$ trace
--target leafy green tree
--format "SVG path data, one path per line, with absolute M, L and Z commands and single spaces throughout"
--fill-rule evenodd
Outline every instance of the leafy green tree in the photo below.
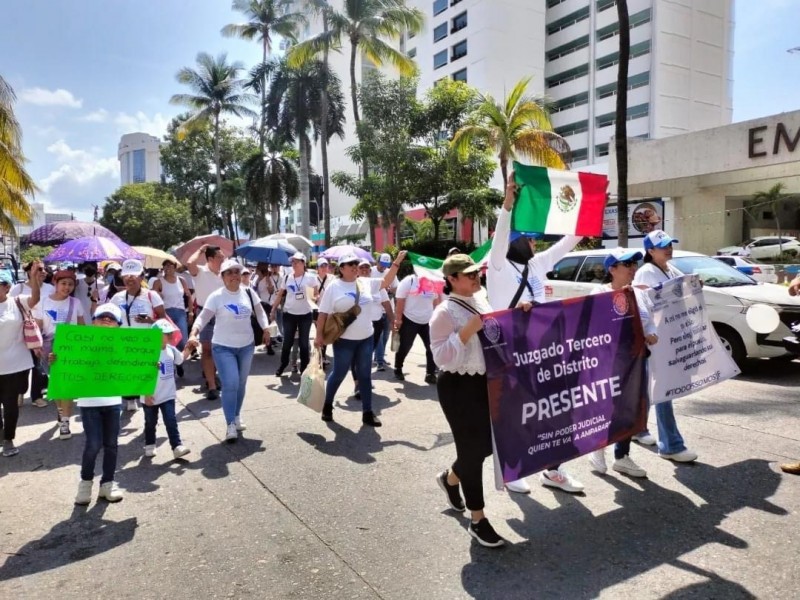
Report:
M 166 250 L 170 247 L 194 237 L 197 233 L 191 222 L 188 202 L 176 199 L 168 186 L 151 182 L 126 185 L 121 187 L 106 199 L 99 223 L 117 233 L 127 244 L 148 246 Z
M 774 219 L 779 240 L 779 250 L 781 254 L 783 253 L 782 244 L 782 231 L 780 217 L 781 211 L 785 202 L 790 201 L 799 201 L 800 197 L 784 193 L 785 184 L 781 183 L 776 183 L 767 190 L 755 193 L 750 200 L 746 200 L 744 204 L 747 214 L 752 217 L 751 212 L 753 208 L 767 206 L 772 214 Z
M 15 233 L 14 219 L 26 223 L 30 222 L 33 213 L 26 196 L 33 196 L 36 190 L 36 186 L 25 168 L 26 160 L 22 152 L 22 134 L 20 125 L 14 113 L 15 94 L 10 85 L 0 75 L 0 232 Z
M 42 260 L 54 250 L 56 246 L 37 246 L 33 245 L 27 247 L 20 252 L 20 264 L 27 264 L 34 260 Z
M 251 206 L 261 211 L 262 216 L 270 210 L 274 233 L 279 232 L 280 210 L 283 206 L 288 208 L 299 196 L 299 177 L 295 150 L 280 136 L 274 134 L 267 137 L 265 149 L 252 154 L 243 165 L 243 172 L 245 179 L 245 190 Z

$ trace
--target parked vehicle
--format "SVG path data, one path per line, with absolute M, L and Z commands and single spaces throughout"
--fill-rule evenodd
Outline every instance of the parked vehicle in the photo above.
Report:
M 781 249 L 785 253 L 789 253 L 800 254 L 800 242 L 796 237 L 788 236 L 762 236 L 743 241 L 740 245 L 722 248 L 717 251 L 719 255 L 747 256 L 754 259 L 773 258 L 778 258 L 781 253 Z
M 778 277 L 774 266 L 761 263 L 749 258 L 740 256 L 714 256 L 713 258 L 730 266 L 751 277 L 758 282 L 771 283 L 778 283 Z
M 703 293 L 710 319 L 724 346 L 736 362 L 741 365 L 747 358 L 772 358 L 790 356 L 784 344 L 784 338 L 791 335 L 791 324 L 800 320 L 800 297 L 790 297 L 785 287 L 769 283 L 758 283 L 750 277 L 714 258 L 702 254 L 675 249 L 673 253 L 672 266 L 683 274 L 698 274 L 704 283 Z M 549 281 L 545 285 L 548 299 L 559 299 L 587 295 L 600 283 L 599 276 L 608 250 L 601 249 L 568 253 L 548 275 Z M 781 323 L 775 331 L 767 335 L 754 332 L 747 324 L 745 317 L 748 307 L 758 302 L 772 306 L 779 314 Z

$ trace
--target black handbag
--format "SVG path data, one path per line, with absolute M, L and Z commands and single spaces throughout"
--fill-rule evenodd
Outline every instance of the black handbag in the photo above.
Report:
M 263 330 L 257 318 L 251 290 L 247 287 L 246 293 L 250 301 L 251 307 L 251 311 L 250 322 L 253 334 L 254 345 L 259 347 L 263 342 Z

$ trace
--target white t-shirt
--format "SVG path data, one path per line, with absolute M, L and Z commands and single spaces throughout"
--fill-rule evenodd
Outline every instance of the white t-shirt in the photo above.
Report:
M 94 407 L 99 407 L 121 405 L 122 399 L 119 395 L 114 397 L 105 397 L 85 398 L 77 399 L 76 402 L 78 406 L 87 408 Z
M 77 283 L 74 295 L 80 302 L 83 308 L 85 316 L 91 314 L 91 304 L 90 291 L 97 289 L 97 294 L 98 302 L 100 302 L 104 296 L 107 286 L 106 282 L 97 277 L 91 284 L 86 282 L 85 278 L 80 278 Z
M 81 303 L 75 298 L 69 297 L 63 300 L 55 300 L 50 297 L 45 297 L 37 305 L 32 312 L 35 319 L 42 320 L 42 333 L 44 337 L 51 338 L 54 336 L 56 325 L 61 323 L 78 324 L 78 318 L 82 318 L 86 323 L 86 314 Z M 73 307 L 70 316 L 70 303 Z
M 381 289 L 378 295 L 373 295 L 373 300 L 369 306 L 370 317 L 373 322 L 381 320 L 385 312 L 382 303 L 390 301 L 386 289 Z
M 176 398 L 175 365 L 181 365 L 184 361 L 182 353 L 173 346 L 167 345 L 161 352 L 159 359 L 159 376 L 153 398 L 153 404 L 158 405 Z
M 195 296 L 198 306 L 204 307 L 208 297 L 213 292 L 224 286 L 221 276 L 212 272 L 207 266 L 198 266 L 198 274 L 193 276 Z
M 129 326 L 135 328 L 149 328 L 153 324 L 145 322 L 139 322 L 136 318 L 137 315 L 144 314 L 154 319 L 156 318 L 154 309 L 163 305 L 163 301 L 158 293 L 154 291 L 141 288 L 138 296 L 134 297 L 128 294 L 127 290 L 122 290 L 112 297 L 109 301 L 119 306 L 123 314 L 123 326 Z
M 184 309 L 184 289 L 180 277 L 177 277 L 175 282 L 171 283 L 161 276 L 158 280 L 160 282 L 161 290 L 160 294 L 164 303 L 165 309 L 170 308 Z
M 15 299 L 9 296 L 4 302 L 0 303 L 0 375 L 5 375 L 15 373 L 33 368 L 32 357 L 25 343 L 23 335 L 23 317 L 18 308 Z M 28 304 L 29 296 L 21 295 L 17 297 L 25 309 L 29 311 Z
M 681 276 L 681 274 L 672 267 L 668 265 L 666 273 L 653 263 L 645 263 L 637 269 L 633 282 L 633 286 L 644 285 L 650 287 L 654 287 L 660 284 Z
M 371 276 L 374 278 L 383 278 L 386 274 L 390 267 L 387 267 L 383 272 L 379 271 L 377 266 L 373 266 L 371 272 Z M 394 291 L 398 288 L 399 282 L 396 276 L 388 288 L 390 292 Z
M 642 290 L 634 287 L 633 289 L 639 311 L 641 321 L 645 335 L 649 335 L 656 334 L 656 328 L 652 318 L 652 305 L 648 298 L 646 293 Z M 604 284 L 592 290 L 591 295 L 613 291 L 611 284 Z
M 403 312 L 403 319 L 408 319 L 417 324 L 423 325 L 429 323 L 432 317 L 434 308 L 434 302 L 437 298 L 436 292 L 432 290 L 420 291 L 420 278 L 415 275 L 409 275 L 402 280 L 397 288 L 396 295 L 396 299 L 405 299 L 405 306 Z
M 14 285 L 9 292 L 9 297 L 16 297 L 21 295 L 32 296 L 32 290 L 28 283 L 23 283 L 21 282 Z M 40 299 L 49 296 L 55 292 L 55 287 L 51 284 L 43 283 L 40 288 Z
M 283 311 L 285 315 L 287 313 L 294 315 L 304 315 L 310 313 L 313 309 L 313 307 L 308 288 L 316 290 L 320 287 L 316 275 L 305 273 L 299 278 L 292 273 L 283 276 L 280 280 L 280 289 L 285 290 L 286 298 Z
M 267 317 L 255 293 L 247 288 L 240 288 L 234 293 L 224 287 L 211 293 L 193 327 L 199 331 L 212 317 L 216 318 L 212 343 L 234 348 L 241 348 L 253 343 L 253 333 L 250 320 L 252 312 L 249 294 L 252 298 L 257 317 L 262 329 L 267 327 L 268 323 Z
M 355 302 L 357 281 L 360 289 L 359 304 L 361 311 L 354 322 L 345 331 L 340 338 L 351 340 L 363 340 L 373 335 L 372 316 L 371 306 L 373 302 L 373 298 L 380 297 L 382 279 L 360 277 L 356 282 L 345 282 L 338 278 L 327 286 L 319 307 L 321 313 L 329 314 L 346 311 L 354 306 Z

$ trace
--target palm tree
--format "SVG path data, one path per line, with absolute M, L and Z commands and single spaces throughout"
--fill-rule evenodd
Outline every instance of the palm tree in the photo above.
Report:
M 220 150 L 220 118 L 227 113 L 242 117 L 252 117 L 256 114 L 246 106 L 256 100 L 253 96 L 242 92 L 243 82 L 238 75 L 244 68 L 240 62 L 228 63 L 226 54 L 222 53 L 215 58 L 206 53 L 202 52 L 197 55 L 196 61 L 199 68 L 195 70 L 188 67 L 180 69 L 176 77 L 179 83 L 189 86 L 194 94 L 176 94 L 171 97 L 170 103 L 189 107 L 193 111 L 178 131 L 179 137 L 197 124 L 210 122 L 213 128 L 214 154 L 216 181 L 215 194 L 219 197 L 222 187 L 222 180 Z M 226 220 L 230 221 L 230 215 L 226 215 Z M 236 236 L 234 231 L 234 244 Z
M 249 40 L 257 39 L 262 45 L 262 64 L 266 64 L 272 49 L 273 35 L 279 35 L 292 41 L 296 40 L 297 27 L 305 22 L 305 18 L 302 14 L 289 11 L 293 4 L 292 0 L 233 0 L 232 9 L 245 15 L 247 22 L 238 24 L 229 24 L 223 27 L 221 32 L 224 37 L 233 37 Z M 266 131 L 266 118 L 264 105 L 266 96 L 266 78 L 261 83 L 260 89 L 261 97 L 261 114 L 259 135 L 260 149 L 264 150 Z
M 780 212 L 784 201 L 789 200 L 797 200 L 797 198 L 783 193 L 785 186 L 783 183 L 777 183 L 765 191 L 760 191 L 754 194 L 751 200 L 746 203 L 751 206 L 768 205 L 775 221 L 779 243 L 779 252 L 783 255 L 782 244 L 782 233 L 780 219 Z
M 498 156 L 505 188 L 508 177 L 508 161 L 521 157 L 525 157 L 542 166 L 563 169 L 569 164 L 570 148 L 565 139 L 554 132 L 546 103 L 542 98 L 532 96 L 525 94 L 531 78 L 527 77 L 519 81 L 502 104 L 497 103 L 491 95 L 481 95 L 469 123 L 457 131 L 451 143 L 453 148 L 464 156 L 473 143 L 483 143 L 494 149 Z
M 252 155 L 243 165 L 245 180 L 245 191 L 254 210 L 264 212 L 269 205 L 274 233 L 279 232 L 280 212 L 281 206 L 289 206 L 299 195 L 299 178 L 295 159 L 292 157 L 293 147 L 282 138 L 274 133 L 266 138 L 264 151 L 260 151 Z
M 16 97 L 10 85 L 0 75 L 0 232 L 15 233 L 14 220 L 27 223 L 32 219 L 32 212 L 26 196 L 33 196 L 36 190 L 36 186 L 24 166 L 25 161 L 21 146 L 21 128 L 14 114 L 13 107 Z
M 628 191 L 627 187 L 628 173 L 627 122 L 627 104 L 628 78 L 630 51 L 630 35 L 629 14 L 626 0 L 617 0 L 617 7 L 619 30 L 619 46 L 615 117 L 615 148 L 617 173 L 618 244 L 622 247 L 627 247 L 628 241 Z

